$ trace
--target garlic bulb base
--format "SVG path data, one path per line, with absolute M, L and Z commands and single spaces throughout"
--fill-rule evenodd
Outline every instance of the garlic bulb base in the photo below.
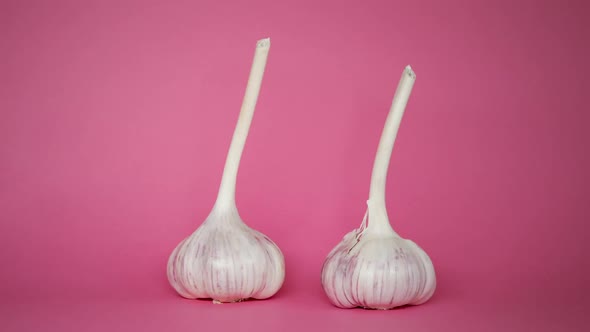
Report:
M 229 301 L 222 301 L 213 299 L 212 302 L 214 304 L 219 304 L 232 303 L 236 303 L 245 301 L 248 299 L 240 299 Z

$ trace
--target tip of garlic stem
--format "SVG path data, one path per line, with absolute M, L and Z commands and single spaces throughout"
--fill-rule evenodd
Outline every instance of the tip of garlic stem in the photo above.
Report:
M 257 48 L 266 48 L 270 47 L 270 38 L 265 38 L 257 41 Z
M 412 79 L 416 79 L 416 77 L 415 73 L 411 67 L 412 66 L 408 65 L 405 68 L 405 73 Z

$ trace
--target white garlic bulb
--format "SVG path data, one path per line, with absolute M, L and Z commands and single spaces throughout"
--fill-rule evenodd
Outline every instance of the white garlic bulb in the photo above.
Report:
M 280 249 L 268 237 L 246 225 L 240 217 L 235 202 L 235 187 L 239 164 L 252 119 L 262 80 L 270 46 L 270 39 L 266 38 L 258 41 L 252 66 L 239 118 L 234 133 L 228 154 L 216 203 L 206 220 L 194 233 L 185 239 L 175 248 L 168 261 L 167 274 L 170 284 L 181 296 L 191 299 L 213 299 L 214 303 L 237 302 L 251 298 L 258 299 L 265 299 L 274 295 L 282 286 L 285 275 L 284 259 Z
M 367 211 L 360 228 L 345 235 L 343 240 L 330 252 L 322 268 L 322 285 L 328 297 L 333 304 L 342 308 L 350 308 L 359 307 L 371 309 L 391 309 L 397 306 L 422 304 L 432 297 L 436 287 L 436 279 L 433 265 L 428 255 L 411 240 L 401 238 L 390 225 L 385 203 L 385 182 L 392 150 L 402 117 L 415 81 L 415 75 L 411 67 L 407 66 L 402 74 L 380 141 L 373 169 Z

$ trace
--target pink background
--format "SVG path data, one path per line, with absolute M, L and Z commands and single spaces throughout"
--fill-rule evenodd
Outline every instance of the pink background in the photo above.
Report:
M 589 6 L 583 1 L 240 1 L 1 1 L 0 11 L 0 329 L 7 331 L 98 330 L 246 330 L 293 331 L 305 328 L 342 331 L 376 328 L 417 331 L 584 330 L 590 305 L 588 245 L 589 152 Z M 238 208 L 248 224 L 273 238 L 286 257 L 287 276 L 283 289 L 271 300 L 225 305 L 180 299 L 169 286 L 165 276 L 166 259 L 176 244 L 200 225 L 212 207 L 247 79 L 256 39 L 271 36 L 272 46 L 260 98 L 240 168 L 237 192 Z M 344 234 L 360 224 L 365 208 L 371 169 L 381 130 L 402 70 L 407 63 L 416 70 L 417 80 L 394 149 L 388 185 L 388 206 L 395 230 L 421 245 L 434 261 L 439 283 L 434 297 L 425 305 L 390 311 L 342 310 L 330 305 L 319 282 L 322 261 Z

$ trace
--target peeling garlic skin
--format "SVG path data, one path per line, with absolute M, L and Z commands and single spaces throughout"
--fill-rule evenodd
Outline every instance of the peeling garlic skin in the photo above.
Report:
M 419 305 L 430 299 L 436 289 L 436 281 L 434 269 L 431 260 L 421 248 L 416 245 L 413 241 L 390 235 L 383 237 L 367 234 L 363 234 L 357 244 L 357 236 L 360 231 L 356 230 L 347 234 L 342 241 L 329 253 L 322 270 L 322 285 L 329 299 L 335 306 L 343 308 L 351 308 L 360 307 L 372 309 L 391 309 L 395 307 L 406 305 Z
M 285 274 L 284 258 L 278 246 L 263 234 L 249 227 L 241 221 L 236 211 L 229 213 L 219 213 L 214 210 L 201 227 L 177 246 L 170 257 L 168 263 L 167 273 L 169 281 L 173 288 L 183 297 L 191 299 L 212 299 L 218 302 L 238 302 L 249 298 L 264 299 L 271 297 L 279 290 L 283 283 Z

